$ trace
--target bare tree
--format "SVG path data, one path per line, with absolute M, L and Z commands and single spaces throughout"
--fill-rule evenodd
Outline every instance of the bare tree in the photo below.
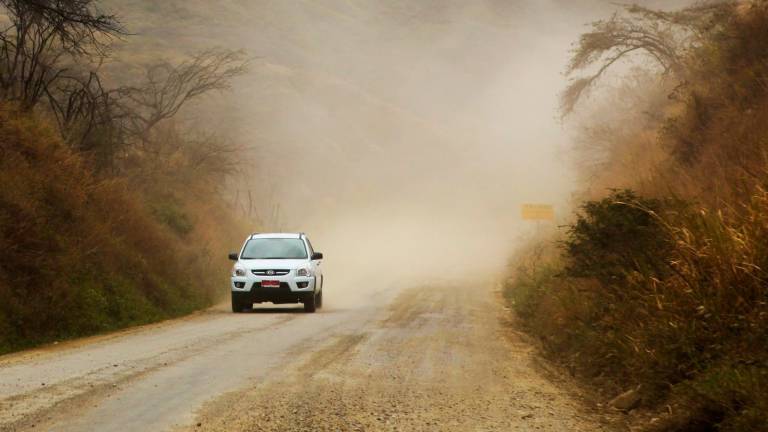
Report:
M 248 60 L 243 52 L 224 49 L 206 50 L 177 65 L 163 63 L 148 67 L 144 82 L 135 86 L 106 88 L 98 73 L 102 62 L 110 56 L 109 49 L 112 40 L 128 34 L 115 16 L 101 12 L 97 6 L 97 0 L 0 0 L 0 9 L 5 9 L 6 27 L 0 29 L 0 100 L 16 101 L 25 110 L 41 107 L 52 114 L 64 139 L 76 149 L 90 154 L 101 168 L 115 167 L 115 160 L 119 154 L 126 154 L 139 145 L 143 151 L 157 149 L 151 135 L 159 124 L 175 116 L 184 105 L 209 92 L 228 89 L 232 79 L 246 71 Z M 226 145 L 212 146 L 197 156 L 204 158 L 201 163 L 231 152 Z
M 573 52 L 566 74 L 572 77 L 577 71 L 590 70 L 587 75 L 573 78 L 561 97 L 561 111 L 563 115 L 569 114 L 577 103 L 614 64 L 634 54 L 639 54 L 660 68 L 663 74 L 672 76 L 681 82 L 685 80 L 685 58 L 690 51 L 696 48 L 717 22 L 723 22 L 714 18 L 724 14 L 735 6 L 735 2 L 727 1 L 719 1 L 698 4 L 675 12 L 658 11 L 635 5 L 625 6 L 623 14 L 615 14 L 609 19 L 592 23 L 592 30 L 582 35 Z
M 153 135 L 158 125 L 174 117 L 184 105 L 211 91 L 228 89 L 231 85 L 231 79 L 245 72 L 248 63 L 243 52 L 220 49 L 212 49 L 193 56 L 189 60 L 178 65 L 164 63 L 148 67 L 144 82 L 137 85 L 105 89 L 97 73 L 93 72 L 82 77 L 66 77 L 45 88 L 52 112 L 65 139 L 78 150 L 91 153 L 102 168 L 114 168 L 115 158 L 122 153 L 138 150 L 155 154 L 162 151 L 164 139 Z M 225 146 L 215 150 L 227 152 Z
M 247 70 L 248 62 L 244 52 L 221 49 L 209 49 L 193 56 L 190 60 L 175 66 L 167 63 L 153 66 L 147 69 L 146 82 L 140 86 L 120 88 L 119 92 L 126 110 L 130 114 L 125 126 L 128 133 L 145 145 L 150 142 L 152 129 L 163 121 L 175 116 L 186 103 L 206 93 L 229 89 L 233 78 L 243 74 Z
M 104 56 L 110 39 L 126 33 L 115 16 L 102 13 L 95 7 L 95 0 L 0 0 L 0 5 L 7 11 L 8 26 L 0 31 L 0 95 L 2 99 L 19 101 L 23 108 L 31 109 L 46 95 L 54 84 L 61 80 L 73 80 L 75 76 L 83 74 L 77 68 L 77 59 L 84 56 Z
M 45 88 L 50 110 L 57 123 L 59 130 L 66 142 L 74 148 L 91 156 L 98 168 L 113 169 L 114 155 L 126 146 L 126 136 L 123 125 L 129 115 L 120 102 L 119 89 L 106 90 L 97 72 L 91 72 L 81 77 L 74 77 L 60 80 Z

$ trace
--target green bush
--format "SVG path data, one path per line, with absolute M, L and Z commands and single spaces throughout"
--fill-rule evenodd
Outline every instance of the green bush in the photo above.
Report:
M 153 214 L 158 221 L 172 229 L 176 233 L 181 236 L 187 235 L 193 230 L 194 226 L 190 218 L 179 206 L 179 205 L 171 201 L 163 201 L 152 206 L 152 210 Z
M 670 272 L 666 262 L 671 246 L 670 242 L 659 216 L 660 212 L 667 211 L 673 207 L 682 207 L 682 202 L 639 197 L 631 190 L 612 191 L 610 196 L 598 201 L 589 201 L 583 204 L 575 223 L 571 225 L 563 244 L 568 257 L 565 269 L 566 276 L 594 278 L 606 285 L 624 286 L 633 273 L 640 273 L 662 278 Z

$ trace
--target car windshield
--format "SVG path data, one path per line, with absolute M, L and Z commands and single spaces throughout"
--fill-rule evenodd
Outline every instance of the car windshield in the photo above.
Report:
M 306 248 L 304 243 L 301 239 L 291 238 L 256 238 L 248 241 L 241 255 L 240 259 L 305 259 L 308 257 Z

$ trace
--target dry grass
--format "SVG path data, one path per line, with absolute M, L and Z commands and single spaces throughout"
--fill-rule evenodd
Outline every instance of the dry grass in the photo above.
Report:
M 588 219 L 588 223 L 600 227 L 593 238 L 601 241 L 599 245 L 592 244 L 586 253 L 602 257 L 609 269 L 574 260 L 576 252 L 571 249 L 561 254 L 553 249 L 523 261 L 507 284 L 507 294 L 528 330 L 539 337 L 547 350 L 576 374 L 601 389 L 606 400 L 626 389 L 642 383 L 645 408 L 664 410 L 669 403 L 675 405 L 675 426 L 666 430 L 688 430 L 683 426 L 699 420 L 709 425 L 721 423 L 722 430 L 760 430 L 766 419 L 768 399 L 761 389 L 768 385 L 768 287 L 765 271 L 768 255 L 764 240 L 767 233 L 768 196 L 762 190 L 748 206 L 732 214 L 692 207 L 685 211 L 656 209 L 652 215 L 658 220 L 657 243 L 637 242 L 638 231 L 620 233 L 628 227 L 605 220 Z M 566 242 L 587 242 L 570 234 Z M 611 238 L 597 236 L 607 229 L 615 235 Z M 615 209 L 626 208 L 626 202 L 614 201 Z M 622 264 L 609 266 L 612 256 Z M 631 248 L 626 240 L 631 234 L 634 238 Z
M 569 233 L 561 235 L 567 246 L 579 241 L 606 265 L 586 267 L 578 248 L 553 249 L 536 262 L 523 263 L 508 283 L 508 294 L 529 330 L 541 338 L 547 350 L 577 374 L 598 387 L 606 399 L 642 383 L 643 407 L 661 419 L 645 428 L 660 431 L 715 430 L 730 431 L 764 431 L 768 420 L 768 312 L 768 152 L 768 1 L 744 2 L 730 14 L 720 15 L 712 33 L 684 59 L 687 82 L 663 102 L 654 97 L 635 97 L 634 114 L 612 117 L 601 125 L 599 169 L 586 169 L 583 176 L 599 187 L 631 187 L 648 196 L 627 202 L 614 196 L 604 203 L 606 213 L 592 212 L 599 200 L 586 205 Z M 636 220 L 624 224 L 628 205 L 652 215 L 656 229 L 638 234 Z M 688 204 L 649 206 L 647 199 Z M 657 92 L 630 85 L 620 91 Z M 657 240 L 646 244 L 637 240 L 642 233 Z M 627 129 L 620 120 L 635 116 L 636 121 Z M 574 236 L 581 223 L 590 236 Z M 591 199 L 597 198 L 593 188 L 583 195 Z
M 185 189 L 176 187 L 174 201 L 163 200 L 163 193 L 151 194 L 124 178 L 102 178 L 94 174 L 86 160 L 63 144 L 55 130 L 44 121 L 3 104 L 0 108 L 0 247 L 3 251 L 0 262 L 0 353 L 52 340 L 90 334 L 178 315 L 209 304 L 224 293 L 225 251 L 239 225 L 223 212 L 208 211 L 225 205 L 218 196 L 207 191 L 204 205 L 195 203 L 202 197 L 188 195 Z M 158 206 L 173 206 L 175 213 L 166 219 L 160 218 L 151 210 Z M 183 233 L 174 227 L 173 217 L 188 217 L 188 229 Z M 203 191 L 190 182 L 190 190 Z

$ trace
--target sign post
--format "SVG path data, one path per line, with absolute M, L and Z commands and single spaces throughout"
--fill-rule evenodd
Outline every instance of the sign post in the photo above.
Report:
M 529 203 L 521 205 L 521 216 L 523 220 L 529 220 L 536 221 L 536 228 L 537 232 L 540 231 L 540 221 L 554 221 L 554 210 L 552 205 L 544 204 L 537 204 Z
M 546 220 L 550 221 L 554 220 L 554 211 L 553 206 L 545 204 L 523 204 L 521 208 L 521 215 L 524 220 Z

